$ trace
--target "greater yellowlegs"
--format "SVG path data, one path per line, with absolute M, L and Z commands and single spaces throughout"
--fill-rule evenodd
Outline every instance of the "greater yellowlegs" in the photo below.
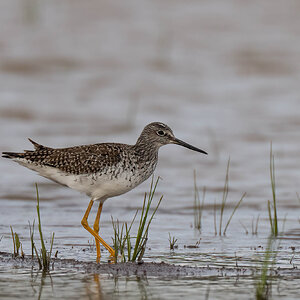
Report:
M 147 125 L 143 130 L 135 145 L 131 145 L 115 143 L 103 143 L 65 148 L 52 148 L 41 145 L 29 139 L 34 146 L 34 151 L 26 150 L 22 153 L 8 152 L 3 152 L 3 157 L 11 159 L 32 170 L 37 171 L 40 175 L 58 183 L 87 194 L 91 199 L 87 209 L 81 222 L 84 228 L 94 236 L 96 245 L 97 255 L 97 262 L 100 262 L 100 242 L 114 257 L 114 251 L 99 235 L 99 222 L 103 204 L 106 199 L 126 193 L 140 184 L 152 175 L 155 169 L 158 159 L 158 151 L 161 146 L 168 144 L 177 144 L 195 151 L 206 154 L 206 152 L 182 141 L 176 138 L 170 128 L 164 124 L 159 122 L 155 122 Z M 88 223 L 88 216 L 95 201 L 99 201 L 99 205 L 95 221 L 92 229 Z

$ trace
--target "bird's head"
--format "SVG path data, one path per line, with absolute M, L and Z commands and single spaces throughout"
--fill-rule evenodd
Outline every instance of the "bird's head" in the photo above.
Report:
M 158 148 L 164 145 L 171 144 L 176 144 L 201 153 L 206 154 L 208 154 L 206 152 L 180 140 L 175 137 L 173 132 L 170 127 L 163 123 L 158 122 L 155 122 L 148 124 L 143 130 L 137 142 L 142 141 L 147 141 L 148 144 L 154 145 Z

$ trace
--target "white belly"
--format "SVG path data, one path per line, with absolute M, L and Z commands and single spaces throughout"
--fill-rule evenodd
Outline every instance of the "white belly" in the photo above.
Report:
M 129 191 L 145 180 L 138 180 L 131 178 L 131 182 L 127 176 L 120 176 L 117 178 L 111 178 L 110 176 L 104 175 L 98 176 L 94 174 L 92 175 L 71 175 L 60 172 L 59 173 L 55 168 L 52 173 L 48 178 L 53 180 L 59 183 L 67 186 L 75 190 L 82 192 L 86 194 L 94 200 L 98 200 L 105 199 L 123 194 Z
M 68 174 L 53 167 L 36 165 L 22 160 L 18 160 L 19 163 L 37 172 L 42 176 L 52 180 L 58 183 L 69 187 L 73 189 L 86 194 L 94 200 L 100 200 L 104 201 L 108 198 L 124 194 L 143 182 L 152 174 L 155 168 L 156 163 L 145 170 L 135 170 L 135 173 L 122 172 L 118 173 L 117 177 L 110 174 L 82 174 L 80 175 Z

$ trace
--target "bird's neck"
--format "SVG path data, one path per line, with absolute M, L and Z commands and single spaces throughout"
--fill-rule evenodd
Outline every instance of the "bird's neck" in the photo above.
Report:
M 134 146 L 133 146 L 135 153 L 139 155 L 139 156 L 148 157 L 151 159 L 157 159 L 158 151 L 160 147 L 156 144 L 142 137 L 139 137 L 139 138 Z

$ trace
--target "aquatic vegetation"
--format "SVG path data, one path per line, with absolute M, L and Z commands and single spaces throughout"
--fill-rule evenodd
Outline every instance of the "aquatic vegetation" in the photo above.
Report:
M 257 235 L 258 233 L 258 227 L 260 216 L 261 215 L 258 215 L 255 220 L 255 217 L 252 218 L 251 227 L 251 231 L 252 235 Z M 249 232 L 246 226 L 239 220 L 240 225 L 244 228 L 246 236 L 247 235 L 249 234 Z
M 235 206 L 227 222 L 223 231 L 222 232 L 223 217 L 226 205 L 227 197 L 228 197 L 229 185 L 229 173 L 230 159 L 229 157 L 227 164 L 225 180 L 222 197 L 222 200 L 220 208 L 219 232 L 220 237 L 222 234 L 225 235 L 229 225 L 232 219 L 234 214 L 238 208 L 245 197 L 246 193 L 243 194 L 240 199 Z M 214 203 L 214 218 L 215 234 L 217 234 L 216 214 L 216 203 Z
M 226 224 L 224 231 L 223 230 L 223 235 L 225 235 L 228 227 L 231 221 L 234 214 L 238 208 L 245 197 L 246 195 L 246 194 L 245 192 L 235 206 Z
M 256 283 L 256 299 L 259 300 L 265 300 L 270 298 L 272 281 L 271 282 L 272 276 L 271 272 L 272 274 L 273 267 L 276 261 L 276 257 L 277 253 L 275 243 L 274 236 L 275 235 L 271 234 L 268 239 L 268 240 L 261 267 L 260 266 L 261 272 L 261 273 Z
M 259 220 L 260 215 L 259 214 L 256 218 L 256 221 L 254 217 L 252 217 L 251 228 L 251 234 L 253 235 L 257 235 L 258 230 L 258 226 Z M 245 230 L 245 234 L 249 234 L 249 232 L 246 226 L 239 220 L 239 222 L 244 229 Z
M 247 236 L 249 232 L 246 226 L 239 220 L 240 225 L 244 228 L 245 232 L 245 233 Z
M 271 295 L 272 281 L 272 273 L 276 262 L 277 254 L 280 244 L 281 240 L 277 243 L 276 237 L 272 231 L 268 239 L 267 245 L 264 254 L 264 258 L 260 267 L 261 273 L 256 283 L 256 300 L 264 300 L 269 299 Z M 284 229 L 285 220 L 284 218 L 282 232 Z M 290 263 L 292 262 L 293 256 L 291 257 Z
M 214 207 L 213 205 L 214 211 L 214 231 L 216 236 L 217 234 L 217 219 L 216 221 L 217 215 L 216 217 L 217 212 L 216 214 L 217 208 L 216 203 L 216 199 L 214 199 Z
M 40 211 L 38 187 L 36 183 L 36 188 L 37 206 L 38 224 L 39 236 L 40 234 L 41 247 L 40 254 L 37 249 L 34 240 L 34 235 L 35 221 L 33 221 L 32 226 L 29 221 L 29 229 L 31 245 L 31 256 L 33 260 L 35 254 L 39 264 L 39 269 L 42 269 L 44 271 L 49 271 L 51 256 L 53 247 L 54 239 L 54 232 L 52 235 L 50 242 L 50 249 L 51 250 L 47 251 L 44 240 L 42 230 Z M 21 257 L 24 257 L 24 253 L 22 248 L 22 244 L 18 234 L 14 232 L 12 226 L 10 226 L 11 230 L 12 238 L 13 242 L 14 252 L 13 256 L 17 258 L 20 254 L 21 249 Z
M 114 234 L 113 241 L 115 253 L 115 262 L 117 262 L 119 255 L 121 258 L 121 262 L 131 261 L 142 260 L 146 249 L 146 245 L 148 238 L 149 229 L 150 225 L 159 206 L 164 196 L 161 196 L 149 219 L 148 218 L 149 212 L 155 193 L 159 180 L 159 176 L 154 184 L 153 176 L 152 178 L 149 193 L 145 193 L 143 204 L 140 217 L 138 230 L 135 237 L 131 237 L 130 232 L 133 224 L 138 213 L 137 210 L 130 224 L 125 222 L 120 226 L 119 220 L 115 221 L 112 219 Z M 135 239 L 134 247 L 130 239 Z
M 36 250 L 34 240 L 34 229 L 35 221 L 34 219 L 32 226 L 28 220 L 30 234 L 31 248 L 31 255 L 32 259 L 34 258 L 34 254 Z
M 13 249 L 14 247 L 13 253 L 13 257 L 20 257 L 18 256 L 24 257 L 24 253 L 22 248 L 22 244 L 20 240 L 19 235 L 15 232 L 13 230 L 12 226 L 10 226 L 12 236 L 13 244 Z
M 174 235 L 172 238 L 169 232 L 169 246 L 170 250 L 174 250 L 174 249 L 178 248 L 178 244 L 177 246 L 176 244 L 178 240 L 179 239 L 176 239 Z
M 222 227 L 223 215 L 227 198 L 229 189 L 229 173 L 230 159 L 229 157 L 227 164 L 225 179 L 224 187 L 223 190 L 222 201 L 220 211 L 220 215 L 219 230 L 219 234 L 220 236 L 222 231 Z
M 200 202 L 199 190 L 197 185 L 196 178 L 196 172 L 194 169 L 194 208 L 193 206 L 194 212 L 194 228 L 199 230 L 201 233 L 202 225 L 202 216 L 204 203 L 206 191 L 206 189 L 204 186 L 203 191 L 202 198 L 202 202 Z
M 131 252 L 132 248 L 131 243 L 131 239 L 130 232 L 132 225 L 134 222 L 138 211 L 136 211 L 135 215 L 131 222 L 129 228 L 127 223 L 124 223 L 120 226 L 119 220 L 114 221 L 112 217 L 113 232 L 114 231 L 113 243 L 115 252 L 115 256 L 114 259 L 116 263 L 118 259 L 120 256 L 121 262 L 131 261 Z
M 225 235 L 227 230 L 236 211 L 239 207 L 246 195 L 246 193 L 244 193 L 234 207 L 232 212 L 229 218 L 226 223 L 224 230 L 223 229 L 223 218 L 226 206 L 228 196 L 229 188 L 229 173 L 230 159 L 229 157 L 227 164 L 225 179 L 223 190 L 222 199 L 220 206 L 220 213 L 219 228 L 217 228 L 217 207 L 216 200 L 214 200 L 214 205 L 213 207 L 214 211 L 213 216 L 214 214 L 214 227 L 215 235 L 219 234 L 220 236 Z M 201 233 L 202 225 L 202 221 L 204 202 L 205 197 L 206 193 L 206 189 L 204 187 L 203 191 L 202 202 L 200 201 L 199 192 L 196 181 L 196 173 L 194 170 L 194 228 L 198 229 Z
M 36 183 L 36 188 L 37 206 L 36 206 L 38 218 L 38 229 L 40 237 L 41 247 L 40 254 L 37 250 L 33 240 L 34 228 L 34 224 L 33 222 L 32 231 L 30 228 L 30 233 L 32 249 L 32 257 L 33 255 L 33 249 L 35 250 L 36 256 L 38 260 L 40 269 L 44 271 L 49 271 L 51 256 L 53 247 L 54 239 L 54 234 L 53 232 L 51 238 L 50 243 L 50 247 L 49 251 L 46 249 L 45 242 L 43 237 L 40 212 L 39 200 L 40 200 L 39 196 L 38 187 Z
M 255 227 L 254 224 L 254 220 L 255 220 L 253 216 L 251 227 L 252 231 L 252 235 L 257 235 L 258 233 L 258 227 L 260 215 L 258 213 L 257 219 L 256 217 Z
M 275 236 L 279 235 L 278 234 L 278 223 L 277 214 L 276 195 L 276 189 L 275 174 L 275 170 L 274 157 L 272 149 L 272 144 L 271 142 L 270 149 L 270 175 L 272 194 L 272 199 L 273 197 L 272 206 L 270 200 L 268 200 L 268 212 L 270 225 L 272 234 Z M 273 210 L 273 215 L 272 212 L 272 208 Z

